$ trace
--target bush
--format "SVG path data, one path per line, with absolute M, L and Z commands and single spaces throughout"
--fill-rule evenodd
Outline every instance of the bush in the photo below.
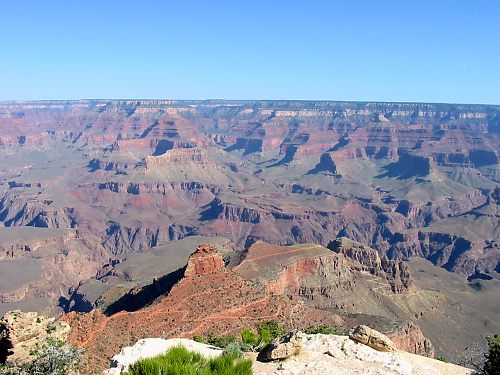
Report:
M 280 337 L 287 334 L 287 330 L 274 321 L 267 321 L 269 322 L 262 323 L 258 325 L 258 330 L 261 340 L 269 343 L 276 338 Z
M 132 365 L 126 375 L 159 375 L 157 374 L 167 375 L 252 375 L 252 364 L 251 360 L 243 360 L 235 358 L 232 354 L 227 354 L 211 359 L 207 359 L 197 353 L 189 351 L 180 345 L 171 349 L 165 354 L 151 358 L 141 360 Z
M 255 346 L 259 345 L 260 340 L 258 335 L 249 328 L 244 328 L 241 332 L 242 343 L 249 344 Z
M 241 358 L 243 355 L 243 351 L 242 347 L 243 343 L 237 341 L 233 341 L 228 344 L 225 348 L 223 352 L 223 354 L 228 354 L 234 357 L 235 358 Z
M 287 333 L 286 329 L 281 326 L 275 321 L 270 321 L 263 323 L 259 324 L 256 333 L 249 328 L 244 328 L 241 332 L 241 336 L 242 342 L 240 343 L 240 347 L 242 351 L 256 351 L 258 352 L 262 350 L 272 341 L 276 338 L 283 336 Z
M 200 343 L 206 343 L 206 341 L 204 337 L 200 335 L 196 335 L 194 336 L 193 337 L 193 341 L 199 342 Z
M 493 338 L 491 337 L 487 337 L 488 344 L 489 348 L 489 353 L 485 355 L 486 359 L 483 369 L 483 373 L 486 375 L 496 375 L 500 373 L 500 336 L 496 333 Z
M 32 361 L 26 364 L 20 365 L 7 366 L 0 369 L 0 374 L 5 375 L 25 375 L 29 374 L 44 375 L 65 375 L 69 373 L 77 373 L 84 363 L 84 350 L 68 344 L 61 340 L 49 338 L 44 344 L 38 345 L 32 353 L 33 357 Z
M 344 335 L 344 332 L 335 328 L 331 327 L 327 325 L 315 325 L 308 327 L 304 332 L 307 334 L 320 334 L 339 335 Z
M 207 343 L 214 346 L 221 348 L 225 348 L 231 343 L 237 341 L 236 337 L 231 335 L 222 335 L 220 336 L 209 336 L 207 340 Z

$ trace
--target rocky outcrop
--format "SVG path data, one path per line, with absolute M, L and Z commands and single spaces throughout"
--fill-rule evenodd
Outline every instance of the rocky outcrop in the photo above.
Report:
M 277 294 L 282 294 L 290 296 L 299 296 L 307 299 L 314 300 L 321 296 L 328 298 L 332 298 L 338 290 L 352 290 L 355 282 L 355 278 L 350 268 L 350 264 L 345 258 L 328 255 L 319 257 L 300 260 L 286 266 L 276 275 L 274 280 L 269 281 L 266 286 L 266 290 L 270 293 Z
M 189 257 L 184 273 L 185 278 L 191 277 L 224 271 L 225 267 L 223 258 L 217 250 L 212 245 L 206 244 L 198 246 L 197 250 Z
M 349 333 L 349 338 L 355 341 L 359 342 L 368 346 L 378 351 L 387 352 L 393 352 L 397 350 L 395 345 L 388 337 L 381 333 L 365 325 L 360 325 L 353 328 Z
M 265 361 L 282 360 L 292 356 L 300 353 L 305 342 L 306 336 L 303 332 L 298 331 L 296 332 L 292 332 L 282 337 L 278 338 L 274 340 L 260 353 L 259 358 Z
M 387 335 L 392 341 L 397 349 L 416 354 L 432 358 L 435 358 L 435 350 L 433 345 L 430 340 L 425 337 L 424 336 L 421 330 L 417 325 L 410 321 L 401 325 Z
M 383 352 L 377 351 L 365 345 L 356 342 L 344 336 L 322 335 L 308 335 L 301 350 L 300 354 L 290 357 L 285 361 L 269 362 L 265 363 L 254 361 L 253 370 L 254 375 L 291 375 L 295 374 L 314 375 L 348 374 L 363 375 L 377 375 L 381 374 L 402 375 L 426 375 L 431 374 L 454 375 L 470 375 L 475 374 L 473 370 L 463 367 L 404 352 Z
M 329 175 L 338 175 L 337 171 L 337 167 L 334 160 L 333 155 L 330 153 L 325 153 L 321 155 L 319 163 L 312 169 L 306 173 L 309 174 L 314 174 L 323 173 Z
M 28 362 L 31 358 L 31 353 L 38 344 L 42 343 L 49 337 L 55 339 L 66 341 L 70 331 L 69 325 L 65 322 L 56 320 L 55 318 L 46 318 L 34 312 L 30 312 L 24 313 L 19 310 L 15 310 L 4 315 L 0 320 L 0 363 L 23 363 Z
M 390 285 L 393 293 L 403 293 L 412 287 L 413 281 L 407 263 L 400 261 L 390 260 L 385 256 L 380 257 L 379 253 L 369 247 L 343 237 L 332 241 L 329 245 L 330 249 L 353 260 L 356 268 L 361 271 L 367 271 L 373 275 L 386 278 Z

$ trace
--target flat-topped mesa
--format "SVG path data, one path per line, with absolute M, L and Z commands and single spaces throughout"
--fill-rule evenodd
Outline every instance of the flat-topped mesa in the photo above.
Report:
M 344 237 L 341 237 L 330 243 L 328 248 L 351 259 L 357 263 L 359 271 L 367 271 L 373 275 L 385 278 L 389 283 L 393 293 L 403 293 L 411 288 L 414 282 L 407 263 L 399 260 L 390 260 L 385 256 L 381 257 L 375 250 L 370 247 Z
M 225 266 L 223 258 L 213 245 L 207 244 L 203 244 L 198 246 L 197 250 L 192 254 L 190 256 L 186 267 L 184 273 L 184 278 L 192 277 L 200 275 L 210 274 L 220 272 L 225 270 Z

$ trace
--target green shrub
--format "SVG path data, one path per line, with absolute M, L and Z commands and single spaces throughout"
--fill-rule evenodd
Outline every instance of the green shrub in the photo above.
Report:
M 242 342 L 246 344 L 250 344 L 251 345 L 256 346 L 259 344 L 260 340 L 258 335 L 249 328 L 247 327 L 242 330 L 241 333 Z
M 223 354 L 228 354 L 234 357 L 235 358 L 241 358 L 243 355 L 242 343 L 238 341 L 233 341 L 228 344 L 225 348 L 223 352 Z
M 194 336 L 193 337 L 193 341 L 199 342 L 200 343 L 206 343 L 206 341 L 204 337 L 200 335 L 196 335 Z
M 268 343 L 277 338 L 287 334 L 287 330 L 276 322 L 274 321 L 267 321 L 269 322 L 262 323 L 258 325 L 258 330 L 261 340 Z
M 46 342 L 36 347 L 31 354 L 34 356 L 31 362 L 21 365 L 13 365 L 0 368 L 0 374 L 5 375 L 25 375 L 29 374 L 44 375 L 65 375 L 69 373 L 78 373 L 84 362 L 84 353 L 83 349 L 79 349 L 72 345 L 68 345 L 65 341 L 49 338 Z
M 221 348 L 225 348 L 231 343 L 237 341 L 236 337 L 232 335 L 223 335 L 219 336 L 209 336 L 207 342 L 208 344 Z
M 445 357 L 441 356 L 437 356 L 436 359 L 443 362 L 448 363 L 447 359 Z
M 52 334 L 54 331 L 55 333 L 56 327 L 53 323 L 50 323 L 46 326 L 45 330 L 48 335 Z
M 191 352 L 181 346 L 170 349 L 166 354 L 141 360 L 132 365 L 126 375 L 156 375 L 160 374 L 165 375 L 252 375 L 252 364 L 251 360 L 243 360 L 235 358 L 232 354 L 224 354 L 218 357 L 212 359 L 208 359 L 195 352 Z
M 343 335 L 344 333 L 342 331 L 327 325 L 315 325 L 308 327 L 304 332 L 307 334 L 320 334 L 339 335 Z
M 489 353 L 485 355 L 486 359 L 483 369 L 483 373 L 486 375 L 498 375 L 500 372 L 500 336 L 497 334 L 495 334 L 494 337 L 487 337 L 488 344 L 489 348 Z

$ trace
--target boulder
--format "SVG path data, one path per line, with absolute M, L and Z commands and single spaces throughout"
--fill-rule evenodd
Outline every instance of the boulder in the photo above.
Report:
M 261 359 L 265 361 L 279 360 L 287 358 L 293 355 L 299 354 L 305 342 L 306 336 L 303 332 L 298 331 L 294 331 L 280 338 L 276 339 L 268 345 L 268 346 L 261 354 Z
M 349 333 L 349 337 L 353 340 L 366 345 L 378 351 L 387 352 L 393 352 L 397 351 L 397 350 L 393 342 L 388 337 L 381 333 L 367 326 L 363 325 L 359 325 L 352 329 Z

